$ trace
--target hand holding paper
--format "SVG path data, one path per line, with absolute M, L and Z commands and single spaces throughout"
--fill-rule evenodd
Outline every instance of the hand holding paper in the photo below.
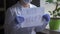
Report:
M 44 21 L 41 19 L 43 18 L 47 21 L 49 21 L 49 15 L 45 14 L 47 15 L 44 15 L 44 8 L 40 8 L 42 7 L 38 8 L 33 8 L 29 9 L 31 8 L 27 9 L 23 9 L 20 13 L 20 15 L 16 17 L 16 21 L 19 25 L 20 22 L 22 28 L 27 27 L 34 27 L 43 25 Z
M 38 25 L 35 29 L 36 32 L 40 32 L 45 29 L 46 25 L 48 24 L 50 20 L 50 16 L 48 14 L 44 14 L 46 15 L 42 15 L 44 16 L 42 17 L 44 22 L 43 21 L 43 25 L 39 26 Z
M 15 20 L 17 24 L 25 22 L 24 21 L 24 17 L 18 16 L 16 16 Z
M 47 22 L 50 21 L 50 16 L 48 14 L 44 14 L 46 15 L 43 15 L 43 17 Z

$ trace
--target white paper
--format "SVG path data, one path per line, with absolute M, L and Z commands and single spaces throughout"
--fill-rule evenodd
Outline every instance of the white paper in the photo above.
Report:
M 41 8 L 37 7 L 39 8 L 35 8 L 23 9 L 22 13 L 21 11 L 21 16 L 24 17 L 25 21 L 21 24 L 22 29 L 24 27 L 28 27 L 41 26 L 43 24 L 42 21 L 42 17 L 44 13 L 44 8 Z

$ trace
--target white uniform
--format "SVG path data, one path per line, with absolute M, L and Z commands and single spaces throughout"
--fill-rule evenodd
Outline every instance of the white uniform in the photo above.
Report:
M 21 11 L 25 8 L 21 6 L 19 2 L 13 6 L 9 8 L 8 9 L 6 13 L 5 22 L 4 26 L 5 32 L 5 34 L 37 34 L 34 32 L 38 32 L 44 29 L 47 24 L 47 22 L 45 23 L 40 27 L 40 26 L 35 28 L 29 27 L 31 28 L 19 28 L 20 26 L 20 22 L 18 25 L 15 20 L 16 15 L 21 15 L 20 11 Z M 31 4 L 30 5 L 29 9 L 30 8 L 34 8 L 37 7 Z

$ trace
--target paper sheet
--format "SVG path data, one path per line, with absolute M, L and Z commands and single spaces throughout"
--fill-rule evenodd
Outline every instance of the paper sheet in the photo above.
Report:
M 44 13 L 44 8 L 37 7 L 39 8 L 35 8 L 23 9 L 22 13 L 21 11 L 21 16 L 24 17 L 25 21 L 21 24 L 22 29 L 24 27 L 30 27 L 39 26 L 43 25 L 42 21 L 42 17 Z

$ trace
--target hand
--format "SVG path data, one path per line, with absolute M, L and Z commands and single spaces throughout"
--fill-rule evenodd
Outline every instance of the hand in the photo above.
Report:
M 43 17 L 46 21 L 50 21 L 50 16 L 48 14 L 44 14 L 46 15 L 43 15 Z
M 24 22 L 24 17 L 18 16 L 16 16 L 15 21 L 17 24 Z

